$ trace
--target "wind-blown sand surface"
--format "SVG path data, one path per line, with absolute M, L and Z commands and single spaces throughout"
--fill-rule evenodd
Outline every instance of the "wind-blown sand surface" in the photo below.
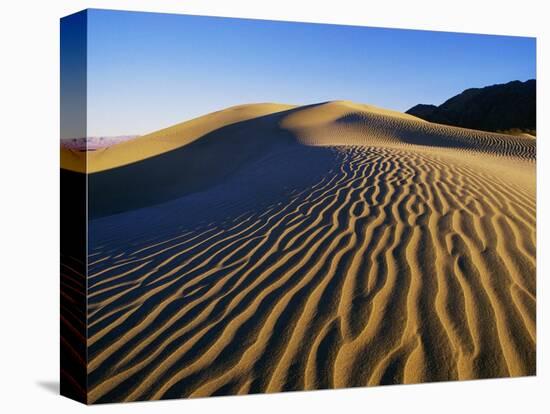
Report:
M 535 375 L 535 278 L 535 138 L 501 135 L 429 123 L 409 115 L 341 101 L 302 107 L 267 104 L 231 108 L 88 155 L 90 200 L 88 298 L 88 378 L 90 402 L 155 399 L 529 375 Z

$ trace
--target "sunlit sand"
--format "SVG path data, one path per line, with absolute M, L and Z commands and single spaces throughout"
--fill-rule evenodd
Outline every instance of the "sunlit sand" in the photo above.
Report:
M 82 157 L 87 157 L 89 207 L 88 342 L 90 402 L 138 400 L 435 381 L 535 375 L 535 171 L 536 139 L 528 135 L 512 136 L 433 124 L 405 114 L 343 100 L 307 106 L 255 104 L 229 108 L 91 153 L 62 149 L 62 167 L 82 172 Z

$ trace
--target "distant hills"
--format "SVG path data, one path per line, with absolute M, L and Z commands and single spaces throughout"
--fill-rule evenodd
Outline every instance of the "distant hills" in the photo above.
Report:
M 498 84 L 481 88 L 471 88 L 449 99 L 439 106 L 423 104 L 418 104 L 405 112 L 431 122 L 480 130 L 515 134 L 526 133 L 536 136 L 536 80 L 532 79 L 524 82 L 514 81 L 504 84 Z
M 116 144 L 136 138 L 139 135 L 125 135 L 121 136 L 99 136 L 91 137 L 75 138 L 71 138 L 61 139 L 61 146 L 65 148 L 80 151 L 91 151 L 112 146 Z

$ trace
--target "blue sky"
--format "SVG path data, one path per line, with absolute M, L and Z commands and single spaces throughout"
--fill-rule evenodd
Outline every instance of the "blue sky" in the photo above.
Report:
M 535 39 L 529 38 L 342 26 L 148 13 L 90 10 L 88 16 L 88 136 L 142 134 L 233 105 L 256 102 L 275 102 L 295 104 L 307 104 L 339 99 L 350 100 L 403 111 L 418 103 L 438 104 L 467 88 L 532 78 L 536 76 Z

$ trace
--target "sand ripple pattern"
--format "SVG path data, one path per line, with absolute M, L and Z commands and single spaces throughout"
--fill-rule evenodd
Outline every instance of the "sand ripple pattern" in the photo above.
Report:
M 325 149 L 334 153 L 335 166 L 312 187 L 289 189 L 289 201 L 195 228 L 174 228 L 170 236 L 138 237 L 124 244 L 106 237 L 90 249 L 88 326 L 90 402 L 125 401 L 251 393 L 527 375 L 535 375 L 535 196 L 498 178 L 407 149 L 350 146 Z
M 536 139 L 529 136 L 514 136 L 469 129 L 427 122 L 404 114 L 391 113 L 387 114 L 379 110 L 365 109 L 360 106 L 356 108 L 337 102 L 332 102 L 308 110 L 316 114 L 324 108 L 331 111 L 327 115 L 324 123 L 310 123 L 302 121 L 308 109 L 297 112 L 289 117 L 295 116 L 299 120 L 293 123 L 283 120 L 282 125 L 290 125 L 290 129 L 297 133 L 301 142 L 311 145 L 359 145 L 393 147 L 426 147 L 451 149 L 455 151 L 467 151 L 525 160 L 534 162 L 536 157 Z

